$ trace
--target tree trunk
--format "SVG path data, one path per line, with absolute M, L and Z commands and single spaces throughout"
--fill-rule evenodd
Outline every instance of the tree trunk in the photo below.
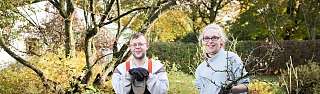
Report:
M 85 49 L 86 64 L 86 71 L 84 75 L 84 77 L 81 82 L 81 83 L 85 84 L 88 83 L 92 75 L 92 71 L 91 70 L 92 66 L 91 62 L 92 60 L 93 59 L 89 58 L 93 56 L 92 53 L 91 49 L 92 47 L 91 43 L 92 37 L 96 35 L 98 31 L 96 27 L 91 29 L 90 29 L 86 31 L 85 43 L 85 47 L 84 51 Z
M 64 26 L 65 42 L 64 47 L 65 45 L 65 55 L 68 59 L 68 57 L 72 57 L 72 54 L 73 56 L 75 50 L 74 45 L 73 37 L 72 26 L 73 14 L 74 10 L 74 6 L 72 0 L 58 0 L 60 1 L 54 0 L 48 0 L 59 12 L 59 13 L 64 19 L 64 24 L 65 22 Z
M 72 20 L 73 16 L 71 14 L 67 19 L 66 17 L 64 22 L 65 22 L 64 28 L 65 27 L 64 29 L 65 33 L 64 32 L 65 36 L 65 56 L 68 57 L 72 57 L 74 54 L 75 49 L 74 42 L 74 36 L 72 30 Z
M 218 8 L 220 6 L 216 6 L 216 2 L 218 1 L 212 0 L 210 2 L 210 6 L 211 6 L 209 10 L 209 22 L 210 20 L 209 24 L 215 21 L 217 12 L 218 11 L 214 8 Z

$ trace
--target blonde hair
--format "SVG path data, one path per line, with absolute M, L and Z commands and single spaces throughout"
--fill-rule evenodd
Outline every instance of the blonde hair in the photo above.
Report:
M 140 37 L 141 36 L 145 38 L 147 43 L 148 43 L 148 40 L 144 34 L 140 32 L 136 32 L 138 33 L 133 33 L 135 34 L 131 35 L 129 42 L 130 42 L 134 39 L 136 39 Z

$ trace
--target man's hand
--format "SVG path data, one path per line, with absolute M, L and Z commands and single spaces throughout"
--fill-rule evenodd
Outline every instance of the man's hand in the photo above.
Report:
M 138 81 L 140 81 L 147 80 L 149 75 L 148 69 L 147 71 L 145 68 L 133 68 L 129 70 L 129 73 L 133 78 L 134 79 Z

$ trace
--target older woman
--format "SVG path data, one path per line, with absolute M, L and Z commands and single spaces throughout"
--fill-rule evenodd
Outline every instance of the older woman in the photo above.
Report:
M 204 49 L 204 53 L 205 57 L 204 61 L 197 67 L 195 74 L 196 80 L 195 85 L 196 83 L 196 86 L 200 92 L 200 94 L 209 94 L 230 93 L 246 93 L 248 90 L 247 85 L 249 82 L 249 78 L 244 75 L 248 74 L 243 66 L 241 59 L 238 55 L 232 52 L 226 51 L 224 49 L 227 38 L 222 27 L 216 24 L 210 24 L 205 27 L 203 31 L 200 35 L 199 40 L 201 43 Z M 229 83 L 236 83 L 234 84 L 233 84 L 228 87 Z M 236 80 L 239 79 L 241 80 Z

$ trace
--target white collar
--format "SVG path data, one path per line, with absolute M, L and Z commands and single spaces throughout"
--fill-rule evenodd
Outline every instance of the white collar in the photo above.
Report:
M 225 49 L 220 49 L 218 52 L 211 57 L 209 58 L 208 59 L 209 62 L 213 61 L 214 59 L 219 57 L 219 56 L 223 55 L 225 51 L 223 50 Z
M 137 67 L 146 67 L 147 66 L 146 63 L 147 60 L 146 55 L 143 59 L 145 60 L 143 60 L 144 62 L 142 66 L 137 65 L 135 62 L 133 62 L 135 58 L 132 56 L 132 59 L 130 59 L 130 64 L 131 62 L 132 66 Z

